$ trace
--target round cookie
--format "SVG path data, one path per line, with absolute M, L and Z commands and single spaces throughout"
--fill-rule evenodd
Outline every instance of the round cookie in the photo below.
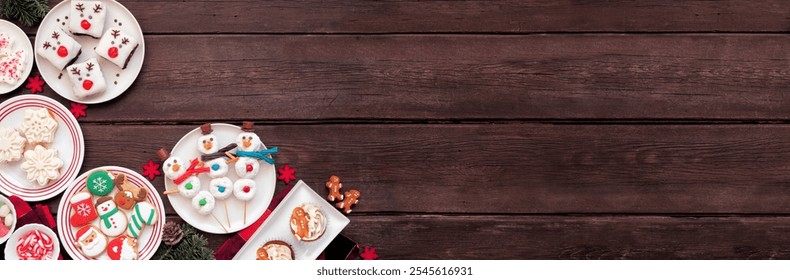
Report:
M 87 187 L 90 192 L 94 195 L 99 196 L 105 196 L 111 193 L 114 186 L 114 182 L 112 177 L 108 172 L 103 170 L 99 170 L 92 173 L 88 176 L 87 181 Z

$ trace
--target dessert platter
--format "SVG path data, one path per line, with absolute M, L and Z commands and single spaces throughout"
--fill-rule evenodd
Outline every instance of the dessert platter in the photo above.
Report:
M 7 100 L 0 104 L 0 192 L 9 195 L 15 195 L 26 201 L 41 201 L 52 197 L 62 192 L 77 175 L 84 159 L 84 141 L 81 129 L 75 118 L 63 105 L 47 97 L 38 95 L 21 95 Z
M 315 260 L 338 234 L 349 224 L 350 220 L 302 181 L 300 180 L 260 227 L 232 259 L 251 260 Z
M 219 234 L 236 232 L 250 225 L 265 212 L 274 194 L 276 176 L 274 166 L 275 160 L 270 156 L 278 151 L 277 147 L 267 148 L 253 129 L 253 122 L 244 122 L 242 127 L 221 123 L 205 124 L 186 134 L 174 147 L 171 153 L 165 149 L 158 150 L 157 155 L 163 162 L 162 166 L 165 180 L 166 195 L 179 216 L 186 222 L 202 231 Z
M 5 94 L 17 88 L 25 82 L 31 71 L 34 63 L 33 50 L 31 43 L 26 34 L 17 26 L 5 20 L 0 20 L 0 94 Z
M 109 101 L 119 96 L 130 87 L 139 74 L 143 64 L 145 48 L 142 30 L 133 15 L 122 5 L 115 0 L 92 1 L 67 0 L 55 5 L 43 20 L 37 32 L 34 44 L 39 71 L 46 82 L 55 92 L 69 100 L 86 104 L 93 104 Z
M 66 252 L 75 260 L 99 259 L 122 260 L 146 260 L 152 257 L 161 243 L 165 219 L 163 201 L 151 183 L 139 174 L 126 168 L 111 166 L 107 166 L 94 169 L 83 174 L 74 181 L 65 192 L 58 207 L 57 223 L 60 239 Z

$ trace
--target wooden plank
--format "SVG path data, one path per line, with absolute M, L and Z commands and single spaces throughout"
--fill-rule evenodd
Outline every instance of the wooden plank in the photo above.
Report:
M 442 1 L 438 0 L 418 1 L 396 0 L 392 1 L 290 0 L 263 1 L 251 0 L 227 1 L 216 0 L 195 2 L 172 0 L 127 0 L 122 3 L 135 15 L 146 33 L 352 33 L 498 32 L 520 33 L 533 32 L 764 32 L 787 32 L 790 21 L 786 16 L 787 2 L 780 0 L 758 1 L 733 0 L 721 1 L 693 1 L 671 2 L 657 0 L 639 1 L 550 1 L 543 0 L 471 1 Z M 50 0 L 53 5 L 60 0 Z
M 790 258 L 790 217 L 677 217 L 655 216 L 595 216 L 591 217 L 535 216 L 422 216 L 375 216 L 353 217 L 343 233 L 363 245 L 374 246 L 381 259 L 785 259 Z
M 695 213 L 790 213 L 790 190 L 786 187 L 790 178 L 790 125 L 605 125 L 476 124 L 444 125 L 331 125 L 259 125 L 257 131 L 267 145 L 278 146 L 281 152 L 276 156 L 279 167 L 286 163 L 297 168 L 297 175 L 322 195 L 327 193 L 323 185 L 331 174 L 343 177 L 344 187 L 362 190 L 362 198 L 354 213 Z M 152 158 L 159 147 L 171 147 L 186 133 L 198 125 L 107 125 L 83 124 L 87 149 L 83 171 L 104 165 L 118 165 L 141 171 L 141 165 Z M 161 190 L 164 180 L 159 176 L 153 184 Z M 169 214 L 173 210 L 166 203 Z
M 243 36 L 147 36 L 148 50 L 144 69 L 131 89 L 115 101 L 90 107 L 87 122 L 162 122 L 257 119 L 269 121 L 378 120 L 524 120 L 580 119 L 627 120 L 639 119 L 770 120 L 790 121 L 790 99 L 783 98 L 790 83 L 790 39 L 786 36 L 758 35 L 662 36 L 382 36 Z M 197 59 L 183 59 L 187 53 Z M 119 110 L 118 105 L 131 109 Z

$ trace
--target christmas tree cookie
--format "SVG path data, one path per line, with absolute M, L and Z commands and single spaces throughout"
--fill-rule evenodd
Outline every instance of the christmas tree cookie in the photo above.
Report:
M 125 32 L 119 29 L 114 29 L 110 28 L 105 32 L 95 49 L 97 54 L 125 70 L 126 66 L 127 68 L 128 63 L 139 45 L 137 39 Z
M 100 37 L 104 28 L 105 20 L 107 12 L 105 5 L 100 1 L 80 1 L 72 0 L 71 4 L 69 20 L 69 30 L 72 34 L 87 35 L 96 38 Z
M 106 83 L 100 66 L 96 58 L 92 58 L 84 63 L 74 64 L 68 67 L 67 72 L 73 85 L 72 89 L 75 96 L 82 98 L 104 92 L 106 88 Z

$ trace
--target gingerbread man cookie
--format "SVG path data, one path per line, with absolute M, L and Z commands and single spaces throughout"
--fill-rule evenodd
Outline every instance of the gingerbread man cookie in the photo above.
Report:
M 344 213 L 348 214 L 352 211 L 351 209 L 352 205 L 353 205 L 357 204 L 359 200 L 357 199 L 360 197 L 360 193 L 358 190 L 352 189 L 346 192 L 345 193 L 345 198 L 343 201 L 336 204 L 336 207 L 341 208 L 342 208 Z
M 303 238 L 308 235 L 309 230 L 308 219 L 304 210 L 302 207 L 297 207 L 293 210 L 290 221 L 292 231 L 296 237 L 297 236 Z
M 334 175 L 330 177 L 329 181 L 326 182 L 326 187 L 329 191 L 328 200 L 331 202 L 335 202 L 333 201 L 337 200 L 339 201 L 344 199 L 344 197 L 340 190 L 342 187 L 342 183 L 340 183 L 340 178 Z

